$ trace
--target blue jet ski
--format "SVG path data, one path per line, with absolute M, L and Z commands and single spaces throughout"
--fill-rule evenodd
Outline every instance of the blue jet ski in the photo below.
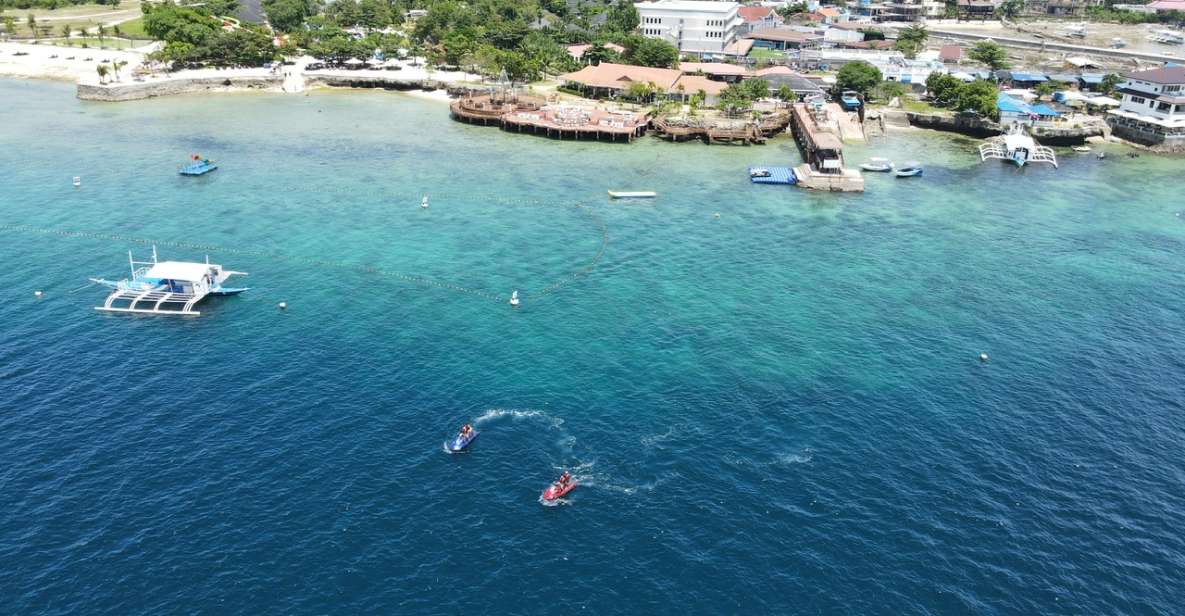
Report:
M 478 436 L 479 432 L 475 430 L 471 430 L 467 436 L 463 436 L 459 434 L 446 444 L 446 449 L 451 453 L 459 453 L 465 451 L 467 448 L 473 441 Z

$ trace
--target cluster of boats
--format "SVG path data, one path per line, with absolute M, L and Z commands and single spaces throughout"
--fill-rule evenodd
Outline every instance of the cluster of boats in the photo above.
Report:
M 900 166 L 896 166 L 893 162 L 885 158 L 875 157 L 866 162 L 861 164 L 860 167 L 863 171 L 870 172 L 891 173 L 897 177 L 910 177 L 921 176 L 923 173 L 923 168 L 920 163 L 915 161 L 906 163 Z
M 541 494 L 540 498 L 543 503 L 555 503 L 577 487 L 578 483 L 568 471 L 564 471 L 558 479 L 547 486 Z M 453 454 L 466 452 L 470 446 L 480 433 L 470 425 L 466 423 L 451 441 L 445 443 L 445 448 L 448 453 Z

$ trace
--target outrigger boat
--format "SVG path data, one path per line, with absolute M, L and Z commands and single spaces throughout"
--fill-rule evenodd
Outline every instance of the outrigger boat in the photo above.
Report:
M 656 192 L 650 191 L 608 191 L 609 196 L 614 199 L 652 198 L 656 197 Z
M 1029 163 L 1041 162 L 1048 163 L 1057 169 L 1058 165 L 1054 150 L 1047 146 L 1040 145 L 1029 135 L 1025 133 L 1023 127 L 1019 124 L 1014 124 L 1006 134 L 989 140 L 979 146 L 981 161 L 996 159 L 1007 161 L 1021 167 Z
M 198 316 L 200 312 L 193 310 L 194 306 L 208 295 L 221 296 L 236 295 L 250 289 L 246 287 L 226 287 L 223 283 L 233 275 L 247 275 L 243 272 L 227 270 L 220 265 L 209 263 L 208 256 L 204 263 L 171 261 L 158 261 L 156 248 L 154 244 L 151 262 L 136 262 L 130 250 L 128 254 L 131 278 L 114 281 L 98 278 L 90 278 L 92 282 L 113 289 L 103 305 L 94 308 L 99 311 L 150 314 Z

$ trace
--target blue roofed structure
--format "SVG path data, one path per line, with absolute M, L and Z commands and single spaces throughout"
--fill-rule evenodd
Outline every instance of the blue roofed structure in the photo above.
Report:
M 1014 71 L 1009 73 L 1009 79 L 1014 83 L 1039 83 L 1048 81 L 1048 78 L 1043 74 Z
M 1062 115 L 1047 105 L 1043 104 L 1030 104 L 1002 92 L 997 95 L 997 107 L 999 111 L 1001 126 L 1009 126 L 1017 123 L 1031 125 L 1050 122 Z

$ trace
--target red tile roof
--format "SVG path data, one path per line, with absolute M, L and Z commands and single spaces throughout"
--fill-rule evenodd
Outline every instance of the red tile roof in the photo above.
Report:
M 587 66 L 578 71 L 559 76 L 561 81 L 576 82 L 588 86 L 615 89 L 627 89 L 631 83 L 637 82 L 644 83 L 653 83 L 661 89 L 667 91 L 671 89 L 682 73 L 677 70 L 618 64 L 603 62 L 595 66 Z
M 760 21 L 770 17 L 772 15 L 776 17 L 776 11 L 772 7 L 754 6 L 743 6 L 738 9 L 738 13 L 745 22 L 751 23 Z

